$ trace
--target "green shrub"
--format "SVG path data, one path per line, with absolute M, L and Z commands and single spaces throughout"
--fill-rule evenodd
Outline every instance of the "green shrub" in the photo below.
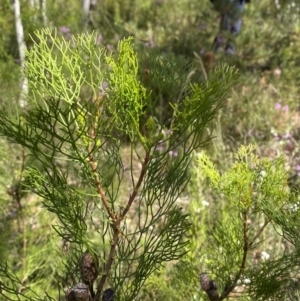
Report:
M 0 115 L 0 133 L 10 141 L 24 146 L 27 156 L 32 156 L 39 162 L 39 166 L 32 164 L 22 172 L 22 186 L 40 196 L 43 207 L 54 215 L 52 227 L 62 242 L 54 263 L 50 264 L 45 257 L 42 265 L 34 271 L 34 276 L 21 280 L 4 262 L 1 269 L 2 285 L 0 293 L 6 298 L 16 298 L 38 300 L 58 298 L 53 291 L 55 287 L 65 290 L 67 301 L 82 296 L 80 300 L 110 298 L 115 294 L 117 300 L 134 300 L 148 277 L 164 263 L 182 257 L 186 252 L 187 241 L 183 238 L 189 227 L 188 216 L 176 201 L 185 188 L 189 179 L 189 165 L 193 151 L 204 143 L 202 134 L 221 106 L 237 74 L 232 68 L 222 67 L 203 86 L 187 83 L 183 102 L 171 105 L 173 112 L 170 128 L 166 128 L 153 114 L 151 94 L 140 84 L 137 56 L 132 47 L 132 38 L 120 41 L 117 54 L 107 53 L 95 43 L 96 35 L 83 34 L 68 40 L 60 38 L 46 29 L 36 34 L 39 41 L 27 54 L 25 73 L 29 81 L 31 106 L 16 116 L 4 110 Z M 44 296 L 35 290 L 34 282 L 40 280 L 39 287 L 51 281 L 50 291 Z M 153 66 L 152 72 L 157 75 L 157 81 L 170 75 L 167 70 Z M 120 156 L 126 144 L 129 150 L 127 156 Z M 33 253 L 25 260 L 35 262 Z M 172 80 L 164 82 L 172 90 Z M 55 270 L 50 279 L 45 275 L 51 274 L 51 268 Z M 41 250 L 39 260 L 45 255 Z M 20 291 L 20 284 L 25 288 Z

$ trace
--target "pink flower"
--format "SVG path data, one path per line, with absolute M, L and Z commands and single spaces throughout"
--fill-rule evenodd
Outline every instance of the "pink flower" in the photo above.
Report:
M 278 101 L 275 105 L 275 109 L 278 110 L 280 110 L 282 107 L 281 103 L 279 102 Z
M 169 155 L 175 157 L 179 156 L 178 155 L 178 152 L 174 151 L 170 150 L 172 151 L 169 151 Z
M 61 26 L 60 28 L 59 26 L 59 31 L 64 34 L 70 33 L 70 28 L 69 28 L 65 26 Z
M 100 34 L 98 34 L 96 41 L 96 45 L 100 45 L 103 39 L 102 35 Z

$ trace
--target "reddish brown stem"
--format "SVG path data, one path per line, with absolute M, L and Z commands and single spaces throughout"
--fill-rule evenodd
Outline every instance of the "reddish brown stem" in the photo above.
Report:
M 269 220 L 265 221 L 264 225 L 262 226 L 250 242 L 249 241 L 247 230 L 248 230 L 247 225 L 247 213 L 246 211 L 242 213 L 243 221 L 243 234 L 244 238 L 243 255 L 239 271 L 236 276 L 233 282 L 233 284 L 228 287 L 226 291 L 221 295 L 220 300 L 222 300 L 226 298 L 234 288 L 236 286 L 239 279 L 242 273 L 246 266 L 246 262 L 247 256 L 249 250 L 252 246 L 255 240 L 260 236 L 264 229 L 269 223 L 270 222 Z
M 115 258 L 116 249 L 118 244 L 120 232 L 120 220 L 118 219 L 114 224 L 112 227 L 113 229 L 113 238 L 110 249 L 110 252 L 108 256 L 108 259 L 105 266 L 105 270 L 100 279 L 97 286 L 97 292 L 94 299 L 95 301 L 99 301 L 100 299 L 103 288 L 109 273 L 112 265 Z
M 142 183 L 145 175 L 150 158 L 150 153 L 148 152 L 147 151 L 144 160 L 143 164 L 142 162 L 142 167 L 140 175 L 137 183 L 134 188 L 133 192 L 130 196 L 126 206 L 122 213 L 121 213 L 120 217 L 121 221 L 126 215 L 130 209 L 131 206 L 133 202 L 136 197 Z
M 106 261 L 105 270 L 100 279 L 97 286 L 97 291 L 94 300 L 99 301 L 100 300 L 102 291 L 107 278 L 112 266 L 113 262 L 115 258 L 116 250 L 119 241 L 120 233 L 120 226 L 121 222 L 129 211 L 131 206 L 137 195 L 142 183 L 146 173 L 147 168 L 150 158 L 150 154 L 148 151 L 145 156 L 144 160 L 138 181 L 134 188 L 133 192 L 130 196 L 125 208 L 119 217 L 117 215 L 113 214 L 110 208 L 103 190 L 100 183 L 99 177 L 96 171 L 97 167 L 91 155 L 89 160 L 92 170 L 94 174 L 95 184 L 97 188 L 98 192 L 107 211 L 112 220 L 113 237 L 107 262 Z
M 99 177 L 97 173 L 97 166 L 91 154 L 89 158 L 89 163 L 91 167 L 92 171 L 94 175 L 94 182 L 97 189 L 98 193 L 101 198 L 103 204 L 109 216 L 113 221 L 114 219 L 115 221 L 116 217 L 112 212 L 107 199 L 104 191 L 101 185 Z
M 104 191 L 101 185 L 99 177 L 97 171 L 97 165 L 94 160 L 91 149 L 91 145 L 90 144 L 87 148 L 89 153 L 89 163 L 91 167 L 94 177 L 94 182 L 99 195 L 106 210 L 110 218 L 115 221 L 116 219 L 116 215 L 112 212 L 107 199 Z M 94 124 L 90 131 L 89 136 L 91 140 L 95 140 L 96 135 L 95 134 L 97 127 L 97 126 L 99 119 L 100 114 L 98 109 L 96 109 L 95 123 Z M 99 94 L 95 100 L 94 98 L 94 102 L 97 108 L 98 108 L 99 105 L 101 100 L 101 95 Z
M 247 213 L 245 210 L 242 214 L 243 218 L 243 229 L 244 241 L 243 252 L 243 256 L 241 265 L 239 273 L 239 277 L 241 273 L 245 268 L 246 264 L 247 253 L 249 249 L 248 239 L 248 235 L 247 230 L 248 230 L 247 225 Z
M 256 235 L 254 236 L 252 240 L 249 244 L 249 247 L 251 247 L 256 239 L 260 236 L 264 229 L 269 223 L 270 221 L 268 220 L 266 221 L 265 221 L 264 225 L 260 228 Z
M 97 165 L 94 160 L 90 146 L 88 147 L 89 157 L 89 163 L 91 167 L 94 177 L 94 183 L 96 187 L 98 193 L 102 201 L 104 207 L 111 220 L 111 227 L 113 231 L 113 238 L 111 244 L 110 249 L 107 260 L 105 265 L 105 269 L 97 285 L 97 291 L 93 301 L 100 301 L 102 291 L 107 278 L 110 271 L 115 258 L 116 250 L 118 245 L 120 234 L 120 225 L 122 220 L 123 220 L 130 209 L 136 197 L 141 186 L 146 173 L 147 168 L 150 158 L 150 152 L 146 152 L 146 153 L 138 181 L 137 182 L 124 210 L 119 216 L 112 211 L 100 182 L 99 176 L 97 172 Z M 97 126 L 99 115 L 98 113 L 97 119 L 94 125 L 89 134 L 90 139 L 95 141 L 95 133 Z M 99 105 L 98 101 L 102 100 L 98 97 L 95 102 Z

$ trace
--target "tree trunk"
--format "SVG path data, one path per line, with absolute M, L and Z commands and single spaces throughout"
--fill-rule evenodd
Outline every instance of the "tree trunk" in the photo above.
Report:
M 14 14 L 15 18 L 15 24 L 17 41 L 18 45 L 20 62 L 22 69 L 24 68 L 26 49 L 26 45 L 24 39 L 24 31 L 22 22 L 21 17 L 20 0 L 14 0 L 13 5 Z M 21 92 L 19 98 L 19 104 L 21 108 L 25 107 L 27 103 L 26 96 L 28 93 L 28 82 L 27 78 L 23 75 L 21 79 Z

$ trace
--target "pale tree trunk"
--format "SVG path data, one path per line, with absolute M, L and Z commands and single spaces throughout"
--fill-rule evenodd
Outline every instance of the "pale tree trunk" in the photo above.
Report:
M 39 5 L 39 0 L 29 0 L 30 7 L 31 7 L 33 11 L 36 12 L 37 9 L 38 9 Z M 33 18 L 36 22 L 37 18 L 36 13 L 34 13 Z
M 38 16 L 40 16 L 37 13 L 39 10 L 42 18 L 43 24 L 46 27 L 48 23 L 48 20 L 46 14 L 46 0 L 29 0 L 30 7 L 31 7 L 34 12 L 34 13 L 33 17 L 36 22 Z
M 43 24 L 46 27 L 48 25 L 48 21 L 46 13 L 46 0 L 40 0 L 40 8 L 42 16 Z
M 32 8 L 34 8 L 38 7 L 38 0 L 29 0 L 29 3 Z
M 83 0 L 83 10 L 85 15 L 88 15 L 90 10 L 91 0 Z
M 92 22 L 93 24 L 93 20 L 91 14 L 91 10 L 94 10 L 97 4 L 97 0 L 83 0 L 83 10 L 84 20 L 83 18 L 84 27 L 86 28 L 89 22 Z
M 24 32 L 21 18 L 20 1 L 21 0 L 14 0 L 13 5 L 14 14 L 15 18 L 15 22 L 16 34 L 19 52 L 20 62 L 23 71 L 25 62 L 26 46 L 24 39 Z M 23 75 L 21 79 L 21 92 L 19 98 L 19 103 L 20 107 L 24 108 L 27 104 L 26 95 L 28 95 L 28 82 L 27 77 Z
M 88 24 L 90 15 L 90 10 L 91 0 L 83 0 L 83 16 L 84 20 L 83 18 L 84 27 L 86 28 Z

